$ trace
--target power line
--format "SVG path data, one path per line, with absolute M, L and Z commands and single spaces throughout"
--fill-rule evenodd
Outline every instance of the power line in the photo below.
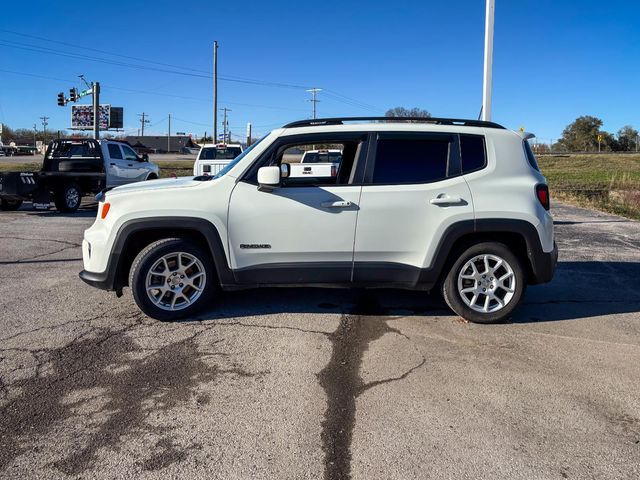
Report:
M 165 65 L 174 68 L 182 68 L 183 70 L 173 70 L 129 63 L 85 55 L 77 53 L 61 51 L 46 47 L 0 39 L 0 46 L 20 49 L 39 53 L 56 55 L 71 58 L 85 60 L 117 66 L 168 73 L 199 78 L 204 78 L 209 79 L 213 77 L 211 73 L 200 70 L 187 68 L 185 69 L 194 72 L 204 72 L 202 73 L 193 73 L 184 71 L 185 67 L 180 67 L 153 61 L 141 59 L 138 57 L 133 57 L 101 51 L 109 55 L 120 56 L 126 58 L 136 59 L 148 63 Z M 309 89 L 308 86 L 287 83 L 262 80 L 230 75 L 218 76 L 219 80 L 261 86 L 296 89 Z M 338 93 L 332 90 L 326 89 L 326 93 L 338 101 L 356 107 L 381 111 L 379 107 L 367 104 Z M 32 37 L 57 43 L 65 43 L 34 36 Z M 98 50 L 87 47 L 74 46 L 78 48 L 85 48 L 93 51 Z
M 338 93 L 330 89 L 325 89 L 325 95 L 333 98 L 338 101 L 358 107 L 369 110 L 378 112 L 382 110 L 380 107 L 362 102 L 344 95 Z
M 102 89 L 110 89 L 120 91 L 127 93 L 143 94 L 197 101 L 211 101 L 211 98 L 197 97 L 188 96 L 166 93 L 141 90 L 109 85 L 101 85 Z M 66 79 L 25 72 L 21 72 L 10 70 L 0 69 L 0 73 L 4 73 L 57 81 L 66 83 L 76 81 L 76 78 L 66 78 Z M 245 103 L 239 102 L 225 101 L 224 103 L 241 106 L 279 110 L 300 112 L 307 111 L 306 109 L 285 107 L 270 105 Z
M 174 70 L 124 62 L 81 54 L 79 53 L 67 52 L 41 46 L 16 42 L 5 40 L 0 40 L 0 46 L 53 55 L 83 60 L 136 69 L 153 71 L 206 79 L 214 78 L 211 73 L 205 74 L 187 72 L 187 71 Z M 306 88 L 304 86 L 275 82 L 231 76 L 218 76 L 218 80 L 255 85 L 285 88 L 302 89 Z
M 172 119 L 175 120 L 189 124 L 193 124 L 193 125 L 209 127 L 211 125 L 207 123 L 196 122 L 187 120 L 186 120 L 173 116 L 172 115 Z
M 207 71 L 195 69 L 187 67 L 149 60 L 138 57 L 130 56 L 89 47 L 85 45 L 81 45 L 69 43 L 38 36 L 22 33 L 4 29 L 0 29 L 0 32 L 8 33 L 14 35 L 30 38 L 72 47 L 102 53 L 108 55 L 155 64 L 165 66 L 176 68 L 181 68 L 195 72 L 208 73 Z

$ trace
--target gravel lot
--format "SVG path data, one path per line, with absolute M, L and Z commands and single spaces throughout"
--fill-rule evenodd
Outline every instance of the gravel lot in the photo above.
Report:
M 583 479 L 640 478 L 640 223 L 569 206 L 555 207 L 561 263 L 553 283 L 528 289 L 524 304 L 510 323 L 488 326 L 465 323 L 451 314 L 439 299 L 414 292 L 305 289 L 268 289 L 227 294 L 199 319 L 166 325 L 139 314 L 127 289 L 122 299 L 83 284 L 79 279 L 81 234 L 96 214 L 90 207 L 72 216 L 25 210 L 0 214 L 0 478 L 320 478 Z

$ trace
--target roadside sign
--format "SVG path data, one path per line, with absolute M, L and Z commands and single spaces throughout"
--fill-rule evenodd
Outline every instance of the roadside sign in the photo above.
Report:
M 99 122 L 100 130 L 107 130 L 110 128 L 118 129 L 123 127 L 123 107 L 113 107 L 108 104 L 99 106 Z M 93 130 L 93 105 L 73 105 L 71 111 L 71 129 L 78 130 Z

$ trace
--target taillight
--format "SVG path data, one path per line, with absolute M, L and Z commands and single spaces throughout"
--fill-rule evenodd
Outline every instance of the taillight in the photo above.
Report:
M 105 219 L 110 209 L 110 203 L 104 203 L 102 207 L 101 214 L 101 219 Z
M 548 186 L 543 184 L 536 185 L 536 194 L 537 198 L 546 211 L 550 209 L 550 198 Z
M 337 175 L 337 167 L 336 165 L 332 165 L 331 168 L 331 177 L 336 177 Z

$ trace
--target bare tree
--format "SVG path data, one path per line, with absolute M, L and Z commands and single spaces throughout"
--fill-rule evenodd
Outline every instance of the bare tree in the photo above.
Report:
M 396 107 L 388 110 L 385 114 L 386 117 L 409 117 L 430 118 L 432 115 L 427 110 L 416 107 L 409 109 L 402 107 Z

